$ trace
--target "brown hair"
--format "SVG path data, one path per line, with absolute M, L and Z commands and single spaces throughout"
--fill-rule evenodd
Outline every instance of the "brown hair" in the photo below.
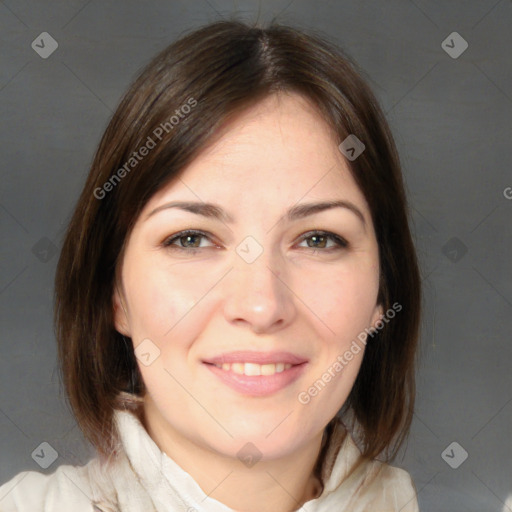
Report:
M 156 56 L 136 79 L 119 104 L 101 140 L 84 187 L 66 233 L 56 273 L 55 292 L 55 322 L 62 376 L 70 406 L 82 431 L 102 456 L 108 456 L 118 440 L 113 423 L 113 410 L 137 406 L 144 388 L 131 343 L 114 329 L 112 297 L 124 245 L 141 210 L 154 193 L 173 180 L 197 156 L 228 117 L 278 91 L 296 91 L 311 101 L 341 143 L 351 133 L 367 146 L 363 153 L 348 165 L 369 205 L 379 246 L 380 282 L 378 301 L 385 311 L 396 301 L 404 311 L 369 340 L 360 371 L 343 409 L 350 410 L 360 429 L 363 456 L 373 458 L 385 451 L 390 461 L 408 434 L 414 407 L 416 350 L 419 333 L 421 296 L 418 263 L 408 224 L 406 198 L 397 151 L 384 115 L 356 63 L 324 37 L 272 22 L 266 29 L 235 21 L 220 21 L 205 26 L 179 39 Z M 129 160 L 151 139 L 155 144 L 143 159 Z

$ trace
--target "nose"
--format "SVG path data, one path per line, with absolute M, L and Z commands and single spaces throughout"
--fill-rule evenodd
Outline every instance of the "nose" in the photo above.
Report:
M 228 322 L 242 326 L 245 325 L 255 333 L 271 333 L 281 329 L 293 322 L 296 314 L 295 296 L 285 278 L 286 274 L 283 268 L 283 262 L 270 256 L 270 251 L 264 251 L 259 257 L 250 264 L 236 254 L 233 268 L 224 284 L 225 288 L 224 314 Z

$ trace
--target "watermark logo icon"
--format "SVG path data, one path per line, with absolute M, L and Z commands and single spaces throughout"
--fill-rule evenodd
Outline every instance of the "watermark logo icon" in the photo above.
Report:
M 457 469 L 468 457 L 468 452 L 458 443 L 454 441 L 449 445 L 445 449 L 441 455 L 442 459 L 453 469 Z
M 342 153 L 348 160 L 353 161 L 365 150 L 365 146 L 354 134 L 350 134 L 338 147 Z
M 138 360 L 145 366 L 150 366 L 160 355 L 160 350 L 158 346 L 149 339 L 145 339 L 136 347 L 134 352 Z
M 237 247 L 236 250 L 237 254 L 249 264 L 254 262 L 263 252 L 263 247 L 258 243 L 256 239 L 251 236 L 247 236 Z
M 38 53 L 41 58 L 46 59 L 58 48 L 58 43 L 50 34 L 46 32 L 42 32 L 39 36 L 37 36 L 31 44 L 32 49 Z
M 469 47 L 468 43 L 460 34 L 456 32 L 452 32 L 441 44 L 441 46 L 446 53 L 453 59 L 457 59 Z
M 237 456 L 242 463 L 249 468 L 253 467 L 262 457 L 261 451 L 252 443 L 248 442 L 237 452 Z
M 455 263 L 461 260 L 468 251 L 467 247 L 461 240 L 456 237 L 452 237 L 442 248 L 442 253 L 451 261 Z
M 54 255 L 57 251 L 56 247 L 51 240 L 46 237 L 42 237 L 32 248 L 32 252 L 41 262 L 45 263 L 49 261 Z
M 58 452 L 47 442 L 42 442 L 31 454 L 32 459 L 43 469 L 47 469 L 58 457 Z

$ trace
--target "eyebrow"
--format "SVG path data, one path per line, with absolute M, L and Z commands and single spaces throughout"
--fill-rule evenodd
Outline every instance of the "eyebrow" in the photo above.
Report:
M 345 208 L 355 214 L 366 229 L 366 223 L 365 218 L 361 211 L 351 202 L 344 200 L 336 200 L 334 201 L 326 201 L 314 203 L 306 203 L 297 205 L 289 209 L 286 213 L 280 220 L 284 218 L 289 222 L 303 218 L 324 211 L 334 208 Z M 173 201 L 160 206 L 151 211 L 146 217 L 146 220 L 153 215 L 165 209 L 176 208 L 209 218 L 213 218 L 226 223 L 234 223 L 234 218 L 220 206 L 212 203 L 185 201 Z

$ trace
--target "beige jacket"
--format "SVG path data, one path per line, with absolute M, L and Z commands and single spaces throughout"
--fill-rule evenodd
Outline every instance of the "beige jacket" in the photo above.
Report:
M 183 470 L 155 444 L 135 414 L 128 411 L 115 411 L 115 420 L 122 442 L 114 463 L 107 468 L 100 465 L 96 457 L 84 466 L 61 465 L 53 474 L 45 475 L 34 471 L 22 472 L 0 487 L 0 512 L 201 512 L 235 512 L 218 501 L 208 497 L 190 475 Z M 407 471 L 376 461 L 369 461 L 362 459 L 358 448 L 342 424 L 337 422 L 330 438 L 322 471 L 323 490 L 320 496 L 305 503 L 301 510 L 308 512 L 419 512 L 414 485 Z

